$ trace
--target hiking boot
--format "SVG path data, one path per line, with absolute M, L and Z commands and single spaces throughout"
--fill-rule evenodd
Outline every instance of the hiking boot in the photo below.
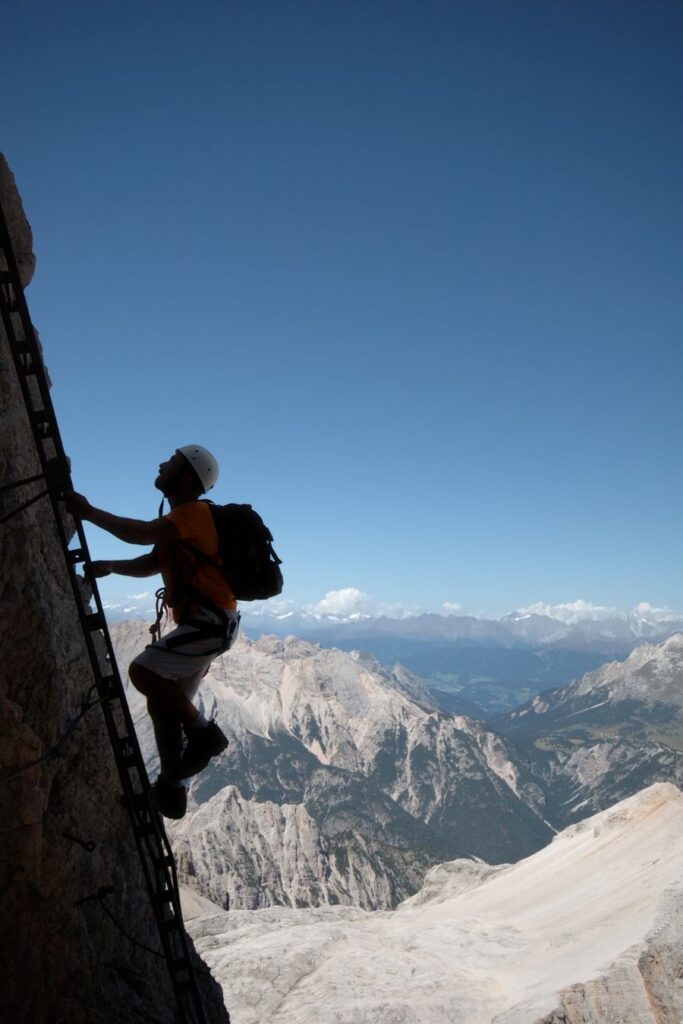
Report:
M 185 816 L 187 805 L 187 793 L 183 786 L 177 787 L 171 785 L 160 776 L 154 784 L 150 787 L 153 801 L 157 809 L 164 817 L 172 819 L 180 819 Z
M 178 778 L 188 778 L 202 771 L 211 759 L 226 749 L 228 745 L 228 739 L 215 722 L 211 722 L 205 727 L 187 729 L 187 744 L 178 767 Z

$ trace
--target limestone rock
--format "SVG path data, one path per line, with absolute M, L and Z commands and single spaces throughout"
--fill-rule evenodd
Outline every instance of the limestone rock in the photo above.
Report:
M 0 152 L 0 199 L 12 242 L 14 255 L 19 271 L 22 284 L 24 288 L 31 282 L 35 268 L 35 256 L 33 250 L 33 242 L 31 229 L 24 212 L 13 175 L 4 156 Z
M 231 908 L 343 904 L 372 909 L 392 907 L 418 889 L 429 866 L 455 856 L 474 856 L 498 863 L 526 855 L 550 840 L 553 832 L 519 795 L 525 783 L 503 741 L 474 720 L 438 712 L 418 684 L 403 668 L 390 671 L 359 653 L 325 649 L 297 638 L 262 637 L 252 642 L 242 634 L 230 651 L 214 660 L 198 694 L 207 715 L 214 715 L 230 740 L 228 749 L 191 782 L 188 817 L 170 830 L 182 854 L 182 865 L 197 889 L 221 904 L 229 895 Z M 150 638 L 144 623 L 136 620 L 115 624 L 111 632 L 120 665 L 125 666 Z M 152 770 L 156 765 L 154 741 L 144 703 L 133 691 L 130 698 L 137 731 Z
M 683 1017 L 683 992 L 680 985 L 683 950 L 683 794 L 670 784 L 657 784 L 555 837 L 551 844 L 519 863 L 494 868 L 457 861 L 431 873 L 424 891 L 395 911 L 366 912 L 354 907 L 281 908 L 225 913 L 215 906 L 200 905 L 189 926 L 197 945 L 220 979 L 240 1024 L 504 1024 L 677 1024 Z
M 93 681 L 71 586 L 47 497 L 2 525 L 0 549 L 0 666 L 0 955 L 3 982 L 0 1000 L 3 1018 L 15 1024 L 126 1024 L 134 1019 L 175 1020 L 175 1002 L 165 961 L 133 948 L 94 899 L 78 904 L 106 885 L 114 889 L 106 904 L 120 924 L 141 943 L 159 949 L 159 940 L 126 812 L 118 805 L 119 784 L 100 708 L 90 710 L 59 757 L 19 771 L 52 750 L 79 709 Z M 0 482 L 17 481 L 38 472 L 39 464 L 7 341 L 0 326 Z M 12 231 L 25 283 L 30 279 L 33 266 L 30 231 L 6 164 L 0 159 L 0 197 Z M 202 977 L 212 1023 L 228 1021 L 217 984 Z M 41 486 L 36 484 L 2 494 L 0 514 L 8 512 Z M 91 853 L 75 840 L 95 843 Z

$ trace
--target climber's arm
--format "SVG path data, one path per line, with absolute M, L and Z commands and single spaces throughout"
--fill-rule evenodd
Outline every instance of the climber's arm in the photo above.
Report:
M 155 575 L 159 572 L 159 564 L 156 548 L 147 554 L 134 559 L 124 560 L 100 560 L 92 562 L 93 576 L 99 578 L 113 573 L 138 578 L 142 578 Z
M 168 542 L 179 537 L 177 528 L 166 516 L 149 521 L 124 518 L 91 506 L 85 497 L 75 492 L 68 492 L 63 496 L 69 510 L 77 519 L 89 521 L 125 542 L 135 544 L 154 544 Z

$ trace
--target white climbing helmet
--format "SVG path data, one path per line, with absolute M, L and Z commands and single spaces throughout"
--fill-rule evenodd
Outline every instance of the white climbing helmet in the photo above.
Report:
M 188 460 L 203 486 L 204 492 L 210 490 L 218 479 L 219 471 L 217 460 L 206 448 L 198 445 L 188 445 L 176 449 Z

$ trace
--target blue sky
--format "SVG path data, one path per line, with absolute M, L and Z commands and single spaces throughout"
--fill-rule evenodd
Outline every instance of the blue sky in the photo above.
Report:
M 159 499 L 152 486 L 158 463 L 180 444 L 199 442 L 215 450 L 223 468 L 216 500 L 252 501 L 270 524 L 283 557 L 288 599 L 314 605 L 328 592 L 355 587 L 379 603 L 439 609 L 445 601 L 498 613 L 539 601 L 583 600 L 626 608 L 640 601 L 683 609 L 681 426 L 683 230 L 682 5 L 677 2 L 480 0 L 469 2 L 211 2 L 23 2 L 7 5 L 2 41 L 3 117 L 2 147 L 15 173 L 35 235 L 38 269 L 27 295 L 54 383 L 53 395 L 77 488 L 108 510 L 151 519 Z M 124 548 L 91 528 L 93 555 L 124 557 Z M 107 599 L 142 589 L 128 581 L 102 581 Z

